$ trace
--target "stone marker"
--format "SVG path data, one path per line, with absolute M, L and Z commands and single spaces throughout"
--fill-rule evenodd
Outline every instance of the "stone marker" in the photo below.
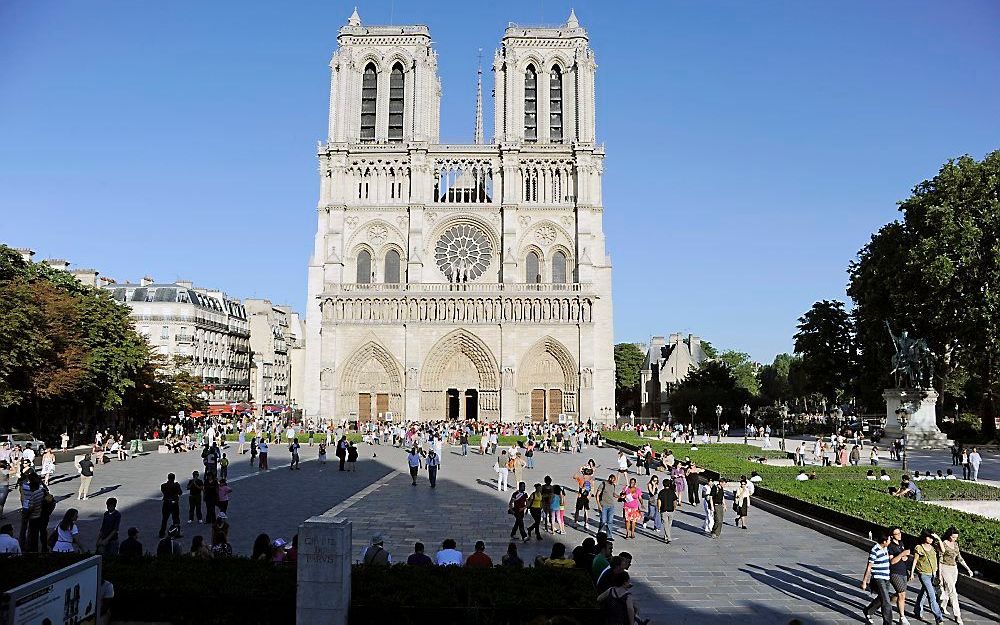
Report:
M 334 520 L 318 516 L 306 520 L 299 529 L 297 576 L 296 625 L 347 625 L 351 593 L 351 571 L 352 525 L 350 521 Z

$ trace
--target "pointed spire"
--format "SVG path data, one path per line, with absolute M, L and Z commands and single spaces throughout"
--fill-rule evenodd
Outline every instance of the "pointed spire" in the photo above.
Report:
M 575 28 L 579 28 L 580 26 L 579 22 L 575 13 L 575 10 L 571 8 L 571 12 L 568 18 L 566 23 L 566 27 L 571 29 Z
M 352 14 L 349 18 L 347 24 L 349 26 L 361 26 L 361 19 L 358 12 L 356 5 Z
M 482 107 L 482 65 L 481 61 L 482 55 L 482 50 L 480 47 L 479 52 L 479 58 L 477 74 L 476 112 L 475 126 L 474 143 L 479 145 L 484 143 Z

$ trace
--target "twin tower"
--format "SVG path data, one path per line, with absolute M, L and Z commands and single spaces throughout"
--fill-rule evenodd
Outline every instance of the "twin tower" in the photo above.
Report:
M 338 34 L 338 48 L 332 57 L 328 140 L 319 146 L 320 195 L 317 232 L 309 266 L 305 410 L 307 417 L 334 421 L 474 419 L 496 421 L 599 422 L 613 420 L 614 380 L 610 257 L 606 254 L 602 223 L 603 146 L 595 144 L 594 55 L 585 32 L 572 12 L 564 25 L 550 28 L 508 26 L 493 62 L 495 107 L 493 141 L 484 143 L 480 87 L 473 144 L 440 144 L 440 81 L 429 31 L 425 26 L 364 26 L 356 10 Z

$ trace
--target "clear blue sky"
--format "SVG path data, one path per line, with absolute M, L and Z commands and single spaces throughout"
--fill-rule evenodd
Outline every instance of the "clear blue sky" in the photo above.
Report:
M 429 2 L 382 0 L 358 3 L 364 23 L 427 23 L 436 42 L 443 85 L 442 140 L 469 143 L 473 132 L 476 50 L 489 59 L 507 23 L 562 23 L 574 5 L 598 58 L 598 135 L 608 148 L 604 193 L 606 235 L 614 263 L 616 341 L 644 341 L 652 334 L 691 332 L 764 361 L 790 348 L 797 317 L 817 299 L 844 297 L 847 264 L 876 228 L 896 216 L 895 203 L 949 158 L 968 153 L 978 158 L 1000 146 L 1000 3 L 963 1 L 612 2 L 602 1 Z M 302 308 L 306 297 L 306 266 L 314 232 L 318 184 L 314 152 L 326 129 L 329 58 L 354 2 L 196 1 L 0 0 L 0 241 L 97 269 L 122 281 L 150 274 L 159 280 L 186 278 L 242 296 L 265 297 Z

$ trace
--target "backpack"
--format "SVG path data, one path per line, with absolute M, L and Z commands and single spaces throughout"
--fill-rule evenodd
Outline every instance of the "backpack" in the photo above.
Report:
M 49 517 L 56 507 L 56 502 L 53 495 L 46 489 L 41 506 L 42 517 Z
M 602 603 L 602 608 L 605 614 L 606 622 L 609 625 L 633 625 L 628 622 L 627 599 L 631 593 L 627 592 L 618 596 L 612 588 Z

